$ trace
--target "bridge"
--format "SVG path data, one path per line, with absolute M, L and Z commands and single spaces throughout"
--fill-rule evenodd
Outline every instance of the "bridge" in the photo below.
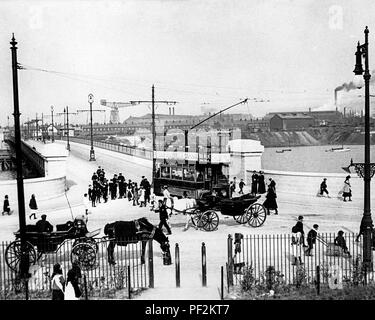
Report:
M 355 189 L 353 202 L 345 203 L 334 198 L 319 198 L 315 196 L 316 192 L 309 194 L 303 192 L 299 194 L 293 188 L 293 175 L 279 172 L 266 172 L 266 178 L 273 177 L 277 183 L 278 204 L 280 214 L 268 216 L 264 225 L 260 228 L 252 228 L 247 225 L 239 225 L 233 219 L 219 214 L 220 221 L 218 230 L 213 232 L 204 232 L 191 228 L 185 232 L 182 231 L 187 217 L 181 214 L 172 216 L 170 220 L 173 234 L 169 236 L 173 262 L 175 244 L 179 243 L 181 260 L 181 288 L 176 288 L 174 277 L 175 272 L 174 265 L 166 266 L 162 264 L 161 252 L 158 245 L 154 245 L 155 288 L 144 292 L 138 299 L 219 299 L 218 288 L 220 284 L 220 266 L 225 266 L 227 259 L 226 252 L 227 236 L 237 232 L 255 235 L 281 233 L 289 233 L 298 215 L 305 215 L 305 233 L 315 223 L 319 223 L 319 233 L 336 232 L 341 229 L 347 232 L 357 232 L 363 208 L 363 200 L 360 192 Z M 133 156 L 137 151 L 124 149 L 117 146 L 95 145 L 96 161 L 89 161 L 90 146 L 88 142 L 79 143 L 78 139 L 71 143 L 71 150 L 69 155 L 66 159 L 66 184 L 69 189 L 65 195 L 39 201 L 39 213 L 46 213 L 50 222 L 54 225 L 64 223 L 72 217 L 83 212 L 82 196 L 91 180 L 91 176 L 100 164 L 105 170 L 106 176 L 111 177 L 116 173 L 122 172 L 125 178 L 139 182 L 141 175 L 151 178 L 152 166 L 151 160 L 147 158 L 147 150 L 144 158 Z M 92 208 L 92 212 L 89 216 L 88 229 L 92 230 L 103 227 L 106 223 L 119 220 L 132 220 L 143 216 L 148 218 L 154 225 L 160 221 L 158 215 L 147 208 L 134 207 L 127 199 L 115 199 Z M 18 215 L 4 217 L 2 224 L 2 231 L 0 240 L 9 240 L 13 238 L 12 232 L 18 228 Z M 202 287 L 201 248 L 201 243 L 205 241 L 207 252 L 207 287 Z M 38 150 L 44 146 L 41 142 L 29 141 L 29 145 L 33 146 Z M 65 148 L 66 141 L 56 141 L 55 145 Z M 10 199 L 12 208 L 17 205 L 14 197 Z M 360 186 L 360 179 L 356 179 L 355 188 Z M 259 202 L 264 201 L 264 194 Z M 302 181 L 304 176 L 298 176 Z M 299 183 L 297 187 L 303 189 Z

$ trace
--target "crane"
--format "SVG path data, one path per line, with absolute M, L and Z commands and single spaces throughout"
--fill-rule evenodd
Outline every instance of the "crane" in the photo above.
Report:
M 120 123 L 119 110 L 119 108 L 126 107 L 128 107 L 135 104 L 131 102 L 109 102 L 105 99 L 101 99 L 100 101 L 100 105 L 104 106 L 109 107 L 111 108 L 110 117 L 110 123 L 111 123 L 115 124 Z

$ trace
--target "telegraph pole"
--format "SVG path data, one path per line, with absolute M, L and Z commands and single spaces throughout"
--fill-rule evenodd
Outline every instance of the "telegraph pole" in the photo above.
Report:
M 19 270 L 21 279 L 25 280 L 26 296 L 26 300 L 28 300 L 28 286 L 29 264 L 29 255 L 26 249 L 25 229 L 26 229 L 25 207 L 23 177 L 22 172 L 22 156 L 21 143 L 20 124 L 19 117 L 20 119 L 18 88 L 18 69 L 16 41 L 13 34 L 11 43 L 12 61 L 13 91 L 14 111 L 13 116 L 14 114 L 15 143 L 16 159 L 17 181 L 17 193 L 18 203 L 19 219 L 20 237 L 21 245 L 20 270 Z
M 153 162 L 152 171 L 152 187 L 154 190 L 154 179 L 156 171 L 156 154 L 155 156 L 156 150 L 156 140 L 155 119 L 155 103 L 162 104 L 177 104 L 177 102 L 175 101 L 155 101 L 154 89 L 154 85 L 152 85 L 152 100 L 150 101 L 141 100 L 139 101 L 131 101 L 130 100 L 131 104 L 152 103 L 152 152 L 153 150 L 152 157 Z

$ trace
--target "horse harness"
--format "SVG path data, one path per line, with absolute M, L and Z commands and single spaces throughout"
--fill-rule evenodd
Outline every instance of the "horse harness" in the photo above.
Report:
M 141 228 L 141 224 L 145 225 L 144 223 L 140 222 L 138 221 L 140 220 L 134 220 L 136 231 L 137 229 L 136 234 L 148 233 L 150 231 L 142 231 Z M 153 228 L 151 232 L 149 233 L 148 237 L 149 239 L 153 239 L 153 238 L 155 234 L 156 228 L 154 225 Z

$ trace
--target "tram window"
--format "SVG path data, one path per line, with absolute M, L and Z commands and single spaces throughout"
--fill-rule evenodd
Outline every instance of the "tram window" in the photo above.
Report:
M 180 167 L 173 167 L 171 168 L 172 174 L 172 179 L 175 179 L 182 180 L 182 176 L 183 176 L 182 172 L 182 168 Z
M 192 181 L 194 181 L 194 170 L 190 168 L 184 168 L 183 171 L 183 180 Z
M 164 178 L 170 178 L 170 168 L 168 167 L 161 167 L 161 177 Z

